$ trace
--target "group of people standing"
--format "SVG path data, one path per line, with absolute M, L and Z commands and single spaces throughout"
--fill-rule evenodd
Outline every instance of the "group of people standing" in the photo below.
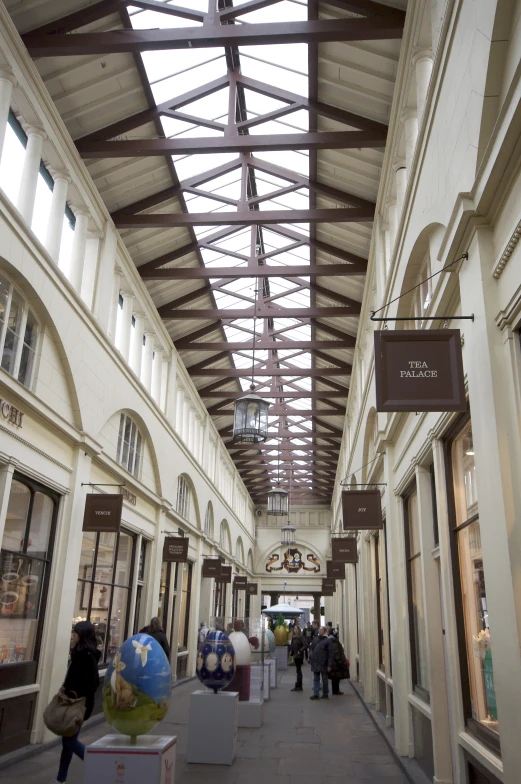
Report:
M 313 674 L 313 696 L 309 699 L 316 700 L 320 698 L 320 684 L 322 680 L 322 699 L 329 698 L 329 679 L 332 684 L 332 693 L 335 697 L 344 695 L 340 690 L 340 680 L 350 678 L 349 666 L 343 647 L 338 638 L 338 630 L 329 625 L 327 627 L 319 626 L 317 622 L 312 623 L 308 623 L 303 631 L 296 625 L 293 630 L 293 635 L 290 645 L 290 653 L 296 666 L 296 682 L 292 691 L 303 691 L 302 665 L 305 658 L 309 660 Z

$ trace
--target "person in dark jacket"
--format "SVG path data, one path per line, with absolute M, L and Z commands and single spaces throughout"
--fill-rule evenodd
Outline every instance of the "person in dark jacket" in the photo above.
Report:
M 303 631 L 304 640 L 306 644 L 305 659 L 308 660 L 309 656 L 309 648 L 313 639 L 314 635 L 314 631 L 312 626 L 309 621 Z
M 89 718 L 93 711 L 95 694 L 99 684 L 98 664 L 101 654 L 97 648 L 96 637 L 94 627 L 89 621 L 78 622 L 74 627 L 72 637 L 73 646 L 69 665 L 62 690 L 66 695 L 72 698 L 86 697 L 84 721 Z M 66 782 L 68 770 L 74 753 L 84 760 L 84 745 L 78 741 L 79 729 L 74 737 L 62 737 L 62 749 L 56 782 Z
M 332 682 L 332 694 L 336 696 L 341 696 L 344 694 L 340 690 L 340 680 L 350 678 L 349 668 L 347 662 L 344 650 L 342 645 L 338 639 L 338 631 L 332 628 L 329 632 L 329 638 L 332 655 L 332 664 L 328 676 Z
M 322 699 L 327 699 L 329 695 L 328 672 L 332 665 L 332 652 L 329 639 L 325 627 L 321 626 L 318 631 L 318 635 L 314 638 L 311 646 L 310 659 L 310 663 L 314 676 L 313 688 L 314 694 L 310 699 L 315 700 L 319 699 L 320 681 L 322 678 Z
M 299 626 L 295 626 L 293 636 L 290 645 L 290 654 L 293 658 L 296 669 L 296 680 L 295 687 L 290 691 L 303 691 L 302 682 L 302 665 L 304 657 L 304 653 L 307 647 L 306 643 Z
M 169 660 L 170 660 L 170 646 L 167 637 L 163 630 L 161 622 L 158 617 L 153 617 L 151 620 L 149 625 L 140 630 L 140 633 L 144 633 L 151 636 L 160 644 Z

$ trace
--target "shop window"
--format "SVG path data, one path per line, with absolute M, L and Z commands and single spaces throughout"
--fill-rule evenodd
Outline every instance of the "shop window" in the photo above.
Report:
M 36 671 L 45 611 L 46 598 L 59 497 L 40 485 L 15 474 L 11 486 L 0 555 L 0 690 L 35 682 Z
M 185 565 L 183 572 L 183 577 L 180 612 L 179 637 L 178 651 L 187 650 L 189 641 L 190 602 L 191 598 L 191 589 L 193 564 L 190 562 Z
M 38 333 L 38 323 L 27 303 L 6 277 L 0 274 L 0 335 L 1 367 L 26 386 L 30 386 L 35 362 Z
M 377 533 L 374 538 L 375 575 L 376 579 L 377 622 L 378 644 L 378 654 L 379 668 L 385 673 L 385 643 L 383 625 L 383 593 L 382 578 L 380 564 L 381 560 L 380 553 L 380 538 Z
M 189 511 L 190 491 L 187 481 L 183 476 L 178 476 L 176 510 L 179 515 L 188 520 Z
M 139 629 L 145 624 L 145 620 L 142 616 L 143 610 L 143 599 L 145 587 L 145 578 L 147 555 L 147 540 L 142 537 L 140 547 L 137 568 L 137 577 L 136 598 L 134 616 L 134 634 L 138 633 Z
M 404 500 L 405 516 L 405 540 L 406 546 L 409 617 L 412 681 L 414 691 L 425 700 L 429 701 L 429 689 L 425 615 L 422 576 L 422 567 L 420 541 L 420 527 L 417 492 L 415 488 Z
M 454 565 L 457 612 L 459 616 L 460 650 L 464 699 L 469 726 L 486 742 L 490 742 L 495 751 L 499 749 L 499 730 L 494 683 L 493 662 L 493 647 L 490 633 L 479 519 L 478 497 L 471 423 L 469 421 L 457 435 L 450 446 L 450 461 L 453 475 L 454 503 L 453 511 L 454 521 L 453 533 L 456 543 L 457 560 Z
M 139 478 L 142 460 L 143 440 L 137 426 L 130 416 L 122 413 L 120 419 L 120 424 L 116 458 L 118 463 L 134 476 Z
M 98 646 L 102 656 L 101 663 L 111 660 L 119 647 L 127 637 L 130 590 L 134 560 L 135 537 L 121 530 L 118 534 L 111 532 L 98 533 L 90 532 L 83 532 L 82 546 L 74 613 L 73 624 L 87 619 L 94 624 Z
M 384 519 L 382 533 L 384 541 L 385 563 L 385 577 L 386 589 L 387 611 L 387 619 L 386 617 L 388 634 L 389 656 L 389 670 L 388 677 L 392 677 L 392 653 L 391 638 L 390 615 L 389 587 L 388 558 L 388 542 L 386 521 Z

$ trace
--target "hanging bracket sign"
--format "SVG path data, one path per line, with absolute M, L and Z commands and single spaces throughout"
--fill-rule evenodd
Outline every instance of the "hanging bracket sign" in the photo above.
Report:
M 221 566 L 219 583 L 223 583 L 230 584 L 232 580 L 232 566 Z
M 247 577 L 245 576 L 235 576 L 233 586 L 235 590 L 246 590 L 247 588 Z
M 322 578 L 322 596 L 332 596 L 336 589 L 336 583 L 334 579 L 330 579 Z
M 258 583 L 247 583 L 246 589 L 247 595 L 251 596 L 255 596 L 258 595 Z
M 83 531 L 90 532 L 119 532 L 121 521 L 123 502 L 123 495 L 119 494 L 99 494 L 94 493 L 86 495 L 86 499 L 83 523 Z
M 370 530 L 383 528 L 383 522 L 381 506 L 381 497 L 379 489 L 371 489 L 359 490 L 353 489 L 342 492 L 342 506 L 343 530 Z
M 460 330 L 443 329 L 439 330 L 394 330 L 374 331 L 375 355 L 376 409 L 383 412 L 431 412 L 466 411 L 466 406 Z
M 345 562 L 336 562 L 334 560 L 330 561 L 326 561 L 327 579 L 336 579 L 345 580 Z
M 216 559 L 204 559 L 202 565 L 202 578 L 207 577 L 214 578 L 220 581 L 221 573 L 221 563 L 220 559 L 214 558 Z
M 332 550 L 332 558 L 333 562 L 342 563 L 357 563 L 358 559 L 357 542 L 355 538 L 334 538 L 331 540 Z
M 189 539 L 180 537 L 166 537 L 164 541 L 163 556 L 163 561 L 170 562 L 180 562 L 185 563 L 188 559 L 188 555 Z

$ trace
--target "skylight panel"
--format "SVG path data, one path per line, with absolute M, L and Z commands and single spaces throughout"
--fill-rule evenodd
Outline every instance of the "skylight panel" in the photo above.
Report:
M 176 72 L 173 76 L 151 83 L 152 93 L 157 104 L 171 100 L 174 101 L 175 96 L 180 95 L 200 87 L 217 78 L 226 74 L 226 61 L 224 55 L 214 60 L 209 61 L 195 67 L 191 66 L 192 58 L 195 64 L 200 61 L 190 56 L 193 54 L 200 54 L 201 50 L 179 50 L 169 50 L 168 56 L 175 54 L 188 58 L 184 64 L 185 68 L 177 72 L 172 62 L 165 72 Z M 203 50 L 210 53 L 216 50 Z M 164 61 L 168 61 L 170 57 L 166 57 Z
M 308 97 L 308 80 L 307 76 L 292 72 L 282 67 L 265 62 L 261 62 L 256 58 L 255 60 L 245 55 L 241 55 L 241 71 L 243 75 L 261 81 L 268 84 L 278 85 L 283 85 L 285 90 L 304 97 Z M 261 47 L 254 47 L 258 50 Z M 259 53 L 257 50 L 257 58 Z M 238 50 L 241 51 L 242 47 Z
M 129 11 L 133 29 L 141 30 L 154 29 L 184 28 L 191 27 L 196 27 L 202 24 L 196 21 L 184 19 L 179 17 L 153 11 L 138 9 L 134 7 L 129 7 Z M 183 3 L 184 7 L 189 8 L 189 3 Z M 191 9 L 194 10 L 207 10 L 207 2 L 206 9 Z
M 284 0 L 271 6 L 253 11 L 247 14 L 242 15 L 237 19 L 246 23 L 284 22 L 301 21 L 307 20 L 307 5 L 302 5 Z
M 300 150 L 296 151 L 286 150 L 284 151 L 258 152 L 257 156 L 258 158 L 293 171 L 307 177 L 309 176 L 309 157 L 307 151 Z
M 231 153 L 211 153 L 209 154 L 198 154 L 183 156 L 172 156 L 175 163 L 176 170 L 181 181 L 188 179 L 190 177 L 200 174 L 225 163 L 230 162 L 236 158 L 236 155 Z
M 241 46 L 239 50 L 241 57 L 241 63 L 246 58 L 281 67 L 289 73 L 294 73 L 301 77 L 307 78 L 308 74 L 308 45 L 303 43 L 297 44 L 278 44 L 266 45 L 261 47 L 255 46 Z M 286 84 L 280 86 L 289 91 L 294 90 Z M 306 21 L 307 14 L 299 21 Z M 271 18 L 270 22 L 279 21 Z M 273 11 L 273 7 L 269 10 Z

